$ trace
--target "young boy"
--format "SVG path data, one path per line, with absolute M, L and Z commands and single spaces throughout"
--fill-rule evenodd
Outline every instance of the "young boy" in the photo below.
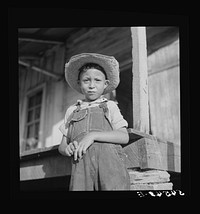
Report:
M 72 169 L 69 189 L 72 191 L 77 190 L 81 191 L 104 190 L 130 190 L 130 179 L 125 164 L 126 155 L 125 155 L 120 144 L 126 144 L 130 140 L 126 129 L 128 125 L 121 114 L 119 109 L 115 102 L 106 99 L 102 95 L 108 93 L 115 89 L 119 83 L 119 65 L 117 61 L 114 57 L 91 53 L 84 53 L 73 56 L 65 66 L 65 74 L 66 80 L 70 86 L 70 87 L 85 95 L 85 100 L 79 100 L 73 105 L 68 108 L 65 115 L 64 123 L 60 127 L 63 137 L 60 145 L 59 146 L 59 152 L 63 155 L 68 156 L 72 156 Z

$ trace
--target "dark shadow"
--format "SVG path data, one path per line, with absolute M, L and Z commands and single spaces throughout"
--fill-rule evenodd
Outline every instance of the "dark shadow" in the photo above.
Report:
M 118 102 L 118 106 L 124 118 L 128 123 L 128 127 L 133 127 L 133 112 L 132 107 L 133 109 L 132 100 L 132 71 L 131 69 L 127 69 L 120 73 L 120 81 L 119 85 L 116 90 L 116 98 Z
M 175 172 L 175 152 L 174 143 L 167 141 L 167 159 L 168 157 L 167 162 L 169 171 L 168 172 L 170 175 L 170 182 L 174 183 L 173 184 L 173 190 L 180 190 L 181 188 L 181 173 Z
M 181 173 L 174 172 L 168 171 L 168 172 L 170 175 L 170 182 L 174 183 L 173 184 L 173 190 L 181 190 L 182 189 L 181 186 Z
M 175 158 L 174 154 L 175 156 L 174 149 L 174 143 L 167 141 L 167 161 L 168 169 L 171 171 L 175 171 Z
M 22 181 L 20 183 L 20 191 L 23 192 L 39 192 L 60 191 L 68 191 L 69 184 L 70 180 L 70 176 L 61 176 L 59 177 L 47 178 L 30 180 Z

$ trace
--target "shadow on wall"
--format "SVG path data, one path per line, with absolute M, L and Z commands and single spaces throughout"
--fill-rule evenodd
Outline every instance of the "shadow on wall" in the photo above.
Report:
M 45 178 L 50 177 L 63 176 L 70 175 L 71 173 L 71 158 L 66 156 L 61 155 L 58 151 L 58 146 L 53 146 L 47 153 L 47 154 L 42 156 L 41 160 L 43 164 L 42 169 L 44 173 L 44 176 Z
M 57 190 L 62 189 L 60 190 L 65 190 L 67 191 L 69 187 L 69 183 L 71 175 L 71 158 L 63 156 L 58 152 L 57 146 L 52 150 L 53 152 L 53 154 L 52 154 L 47 157 L 46 158 L 46 162 L 44 159 L 42 169 L 44 173 L 44 177 L 47 182 L 48 185 L 49 181 L 51 184 L 50 189 Z
M 67 157 L 61 155 L 58 151 L 58 146 L 54 146 L 46 149 L 40 152 L 36 152 L 22 157 L 20 161 L 20 189 L 23 190 L 30 191 L 28 190 L 34 191 L 38 191 L 47 189 L 48 190 L 53 190 L 62 189 L 68 190 L 69 183 L 71 171 L 71 159 Z M 62 180 L 62 183 L 59 183 L 59 180 Z

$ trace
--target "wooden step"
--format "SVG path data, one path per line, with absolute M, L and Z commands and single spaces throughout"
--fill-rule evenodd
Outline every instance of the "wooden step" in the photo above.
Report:
M 131 180 L 131 184 L 151 183 L 162 183 L 169 182 L 170 180 L 170 175 L 167 171 L 155 170 L 137 171 L 139 170 L 129 170 L 130 180 Z
M 131 184 L 131 190 L 172 190 L 173 185 L 170 181 L 170 175 L 167 171 L 157 170 L 143 170 L 137 169 L 131 170 L 129 169 L 130 180 Z
M 158 183 L 150 184 L 152 183 L 146 184 L 131 184 L 131 190 L 136 190 L 140 191 L 145 190 L 147 191 L 152 190 L 172 190 L 173 184 L 170 182 L 166 183 Z

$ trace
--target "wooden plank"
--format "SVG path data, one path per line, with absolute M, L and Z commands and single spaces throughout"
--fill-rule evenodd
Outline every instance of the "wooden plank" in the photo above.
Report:
M 25 160 L 20 162 L 20 179 L 21 181 L 26 180 L 39 179 L 51 177 L 63 176 L 70 175 L 71 173 L 71 162 L 70 158 L 56 154 L 58 155 L 49 155 L 36 157 L 32 157 L 32 158 L 28 160 L 28 159 Z
M 55 177 L 69 175 L 71 174 L 71 166 L 70 161 L 66 158 L 59 156 L 55 157 L 51 157 L 39 159 L 29 162 L 23 162 L 20 168 L 20 180 L 40 179 L 42 178 Z
M 132 45 L 130 28 L 128 27 L 106 27 L 100 28 L 96 27 L 98 28 L 91 28 L 85 35 L 81 36 L 82 38 L 83 39 L 77 38 L 78 33 L 77 35 L 72 35 L 71 34 L 69 42 L 70 41 L 67 45 L 68 52 L 67 53 L 67 60 L 73 55 L 78 53 L 85 52 L 95 52 L 115 56 L 117 60 L 119 60 L 120 63 L 131 58 L 131 43 Z
M 153 183 L 162 183 L 169 182 L 170 180 L 170 175 L 167 171 L 155 170 L 140 171 L 136 170 L 129 170 L 129 172 L 131 184 L 136 184 Z
M 54 48 L 55 50 L 54 49 L 55 53 L 55 58 L 53 66 L 53 70 L 55 73 L 63 75 L 64 73 L 65 56 L 65 46 L 57 46 Z
M 127 164 L 127 168 L 138 168 L 138 167 L 142 169 L 157 169 L 171 171 L 176 172 L 180 172 L 181 170 L 180 157 L 180 146 L 172 143 L 166 142 L 157 141 L 150 139 L 146 138 L 142 138 L 138 140 L 137 140 L 132 143 L 129 144 L 123 148 L 128 157 Z
M 177 27 L 169 27 L 167 30 L 159 33 L 157 33 L 153 36 L 148 39 L 148 55 L 149 55 L 161 48 L 170 44 L 174 41 L 179 37 L 179 31 Z
M 52 72 L 46 70 L 38 67 L 37 66 L 33 66 L 28 63 L 27 63 L 23 61 L 19 60 L 18 64 L 19 62 L 19 64 L 24 66 L 27 67 L 31 68 L 31 69 L 36 71 L 39 72 L 43 73 L 44 74 L 52 77 L 58 80 L 59 78 L 60 80 L 61 76 Z
M 127 156 L 127 160 L 126 164 L 127 168 L 140 168 L 140 160 L 138 148 L 137 143 L 139 142 L 135 142 L 129 145 L 124 147 L 123 149 Z
M 20 160 L 23 161 L 28 159 L 29 160 L 33 158 L 43 157 L 47 155 L 58 155 L 58 150 L 57 152 L 58 146 L 58 145 L 55 146 L 47 147 L 34 149 L 25 151 L 22 152 L 20 156 Z
M 179 50 L 179 38 L 176 41 L 169 45 L 165 47 L 160 49 L 148 57 L 149 81 L 149 99 L 150 107 L 151 129 L 151 133 L 165 140 L 171 141 L 175 143 L 180 145 L 180 83 Z
M 142 191 L 157 190 L 172 190 L 173 186 L 174 185 L 170 182 L 166 183 L 162 183 L 154 184 L 132 184 L 131 186 L 131 190 L 138 190 L 136 191 L 142 190 L 140 191 L 144 190 Z
M 23 37 L 17 39 L 20 41 L 21 41 L 25 42 L 23 41 L 27 42 L 42 43 L 53 44 L 57 45 L 58 44 L 59 45 L 64 43 L 60 41 L 46 40 L 31 38 L 21 38 Z
M 154 140 L 157 140 L 157 137 L 143 132 L 137 130 L 132 128 L 128 128 L 127 130 L 129 135 L 129 141 L 131 142 L 137 140 L 141 138 L 146 138 Z
M 171 69 L 154 75 L 149 77 L 149 95 L 151 122 L 151 130 L 153 134 L 164 140 L 168 140 L 180 145 L 180 96 L 179 67 L 175 67 Z
M 176 41 L 168 46 L 158 50 L 149 56 L 148 57 L 148 74 L 150 75 L 167 70 L 168 70 L 179 65 L 179 57 L 180 59 L 179 52 L 179 40 L 176 40 Z
M 127 27 L 95 27 L 85 31 L 81 30 L 84 32 L 80 35 L 79 36 L 79 32 L 73 35 L 73 33 L 68 40 L 67 47 L 69 49 L 74 49 L 74 47 L 78 48 L 82 46 L 88 47 L 88 44 L 93 47 L 99 47 L 99 49 L 103 49 L 118 41 L 122 40 L 127 37 L 128 34 L 130 34 L 129 28 Z
M 149 133 L 149 116 L 148 95 L 148 81 L 147 62 L 147 58 L 146 37 L 146 32 L 145 27 L 131 27 L 132 43 L 132 57 L 133 87 L 132 86 L 133 94 L 133 128 L 146 133 Z

